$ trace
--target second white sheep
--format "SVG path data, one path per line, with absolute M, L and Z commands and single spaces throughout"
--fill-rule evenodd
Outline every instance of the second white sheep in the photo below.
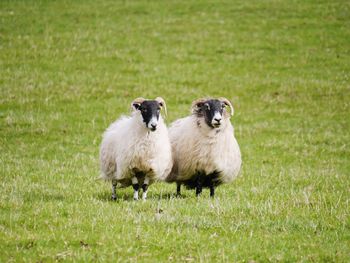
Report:
M 214 191 L 215 187 L 221 184 L 230 182 L 238 175 L 241 165 L 241 155 L 239 146 L 234 136 L 234 130 L 230 120 L 233 110 L 232 104 L 225 98 L 217 99 L 198 99 L 192 103 L 192 115 L 178 120 L 172 123 L 169 129 L 169 135 L 172 146 L 172 150 L 174 162 L 172 170 L 170 174 L 166 179 L 167 182 L 177 182 L 177 194 L 180 194 L 180 188 L 182 184 L 191 189 L 196 189 L 197 196 L 201 193 L 204 186 L 210 188 L 210 196 L 214 196 Z M 231 115 L 226 110 L 227 105 L 230 109 Z

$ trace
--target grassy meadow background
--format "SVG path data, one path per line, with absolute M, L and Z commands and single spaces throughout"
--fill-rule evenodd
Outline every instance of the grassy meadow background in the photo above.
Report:
M 350 7 L 349 1 L 259 1 L 28 1 L 0 1 L 0 262 L 102 261 L 121 262 L 350 262 L 350 226 L 349 211 L 350 189 Z M 167 123 L 188 114 L 192 100 L 204 96 L 225 96 L 234 103 L 235 114 L 232 120 L 243 157 L 241 176 L 232 184 L 219 187 L 213 200 L 206 189 L 198 200 L 194 192 L 183 190 L 183 198 L 175 198 L 175 185 L 160 183 L 150 186 L 148 201 L 132 201 L 132 188 L 118 191 L 118 202 L 110 201 L 110 185 L 96 180 L 99 174 L 98 154 L 101 135 L 111 122 L 129 110 L 130 101 L 139 96 L 149 98 L 164 97 L 168 107 Z

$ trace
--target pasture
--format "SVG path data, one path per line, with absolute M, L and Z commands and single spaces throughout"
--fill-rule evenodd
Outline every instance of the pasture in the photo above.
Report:
M 350 222 L 349 218 L 350 174 L 350 3 L 346 1 L 281 1 L 277 0 L 225 1 L 5 1 L 0 2 L 0 256 L 0 262 L 50 262 L 54 261 L 131 262 L 350 262 Z M 240 177 L 231 184 L 218 187 L 215 199 L 210 199 L 208 189 L 197 199 L 193 191 L 182 190 L 183 198 L 175 198 L 175 185 L 160 183 L 150 186 L 146 202 L 132 200 L 132 188 L 119 190 L 117 202 L 110 201 L 111 185 L 95 179 L 99 176 L 98 152 L 103 131 L 118 117 L 129 112 L 130 101 L 139 96 L 150 98 L 161 96 L 166 100 L 168 111 L 167 124 L 188 114 L 192 100 L 203 96 L 226 97 L 233 102 L 235 114 L 231 120 L 235 128 L 235 135 L 241 148 L 243 163 Z

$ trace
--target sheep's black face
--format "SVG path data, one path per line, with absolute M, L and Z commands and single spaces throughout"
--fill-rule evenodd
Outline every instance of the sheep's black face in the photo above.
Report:
M 219 100 L 214 99 L 212 100 L 208 100 L 197 105 L 199 109 L 197 114 L 203 116 L 207 125 L 212 128 L 218 128 L 222 125 L 223 112 L 226 105 L 221 101 Z
M 132 105 L 136 108 L 136 109 L 140 111 L 144 122 L 147 128 L 151 130 L 151 131 L 155 131 L 157 128 L 161 107 L 160 103 L 154 100 L 146 100 L 141 103 Z

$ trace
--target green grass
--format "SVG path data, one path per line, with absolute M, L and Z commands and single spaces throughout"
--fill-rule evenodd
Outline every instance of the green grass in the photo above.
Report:
M 277 262 L 350 262 L 350 222 L 349 218 L 350 176 L 350 3 L 345 1 L 178 1 L 0 1 L 0 262 L 73 261 L 153 262 L 158 261 L 193 262 Z M 243 157 L 242 175 L 232 184 L 219 187 L 215 198 L 210 200 L 208 190 L 197 200 L 193 191 L 183 191 L 184 198 L 174 198 L 175 186 L 161 183 L 150 186 L 148 202 L 132 202 L 132 188 L 119 190 L 117 202 L 110 202 L 110 185 L 94 180 L 99 174 L 98 151 L 102 133 L 112 121 L 128 111 L 130 102 L 138 96 L 153 98 L 160 95 L 166 99 L 168 108 L 168 123 L 188 114 L 192 100 L 204 96 L 223 96 L 232 100 L 236 113 L 232 120 Z

